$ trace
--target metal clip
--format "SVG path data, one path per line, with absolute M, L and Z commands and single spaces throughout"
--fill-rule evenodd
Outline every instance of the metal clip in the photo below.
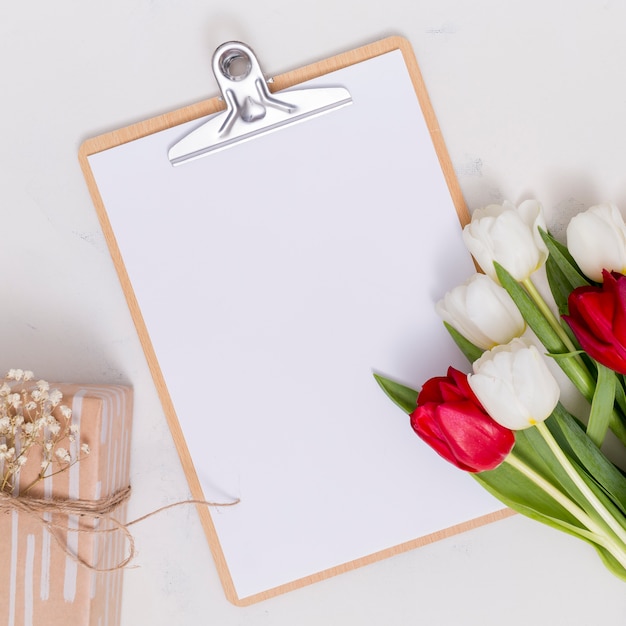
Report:
M 255 54 L 247 45 L 239 42 L 227 42 L 216 49 L 212 61 L 213 71 L 227 106 L 226 111 L 216 114 L 209 120 L 171 147 L 168 153 L 169 161 L 175 166 L 280 128 L 352 103 L 352 99 L 348 90 L 342 87 L 297 89 L 281 92 L 280 99 L 270 93 Z

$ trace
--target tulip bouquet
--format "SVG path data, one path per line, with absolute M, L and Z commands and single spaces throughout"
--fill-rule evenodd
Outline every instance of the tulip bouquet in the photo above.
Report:
M 620 466 L 626 463 L 626 224 L 614 205 L 598 205 L 572 218 L 567 228 L 567 247 L 548 233 L 540 204 L 529 200 L 516 207 L 508 203 L 476 210 L 462 234 L 467 247 L 482 271 L 451 291 L 436 306 L 449 333 L 470 362 L 472 371 L 468 374 L 450 367 L 445 375 L 428 379 L 419 391 L 377 374 L 378 384 L 397 405 L 410 415 L 411 428 L 436 452 L 462 470 L 469 471 L 481 485 L 511 509 L 591 543 L 611 572 L 626 581 L 626 476 Z M 561 404 L 561 388 L 555 375 L 558 366 L 580 396 L 583 414 L 574 416 Z M 618 442 L 619 451 L 612 461 L 602 452 L 607 436 Z M 543 296 L 535 278 L 545 275 L 550 293 Z

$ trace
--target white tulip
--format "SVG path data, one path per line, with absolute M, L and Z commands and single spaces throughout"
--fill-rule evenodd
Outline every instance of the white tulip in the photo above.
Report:
M 486 275 L 476 273 L 468 281 L 449 292 L 436 305 L 437 312 L 441 318 L 477 347 L 487 350 L 499 344 L 508 343 L 512 338 L 521 336 L 525 329 L 525 321 L 507 291 Z
M 474 374 L 468 375 L 469 385 L 487 412 L 495 421 L 512 430 L 524 429 L 543 421 L 548 418 L 558 403 L 560 392 L 559 385 L 536 348 L 519 339 L 514 339 L 508 344 L 499 346 L 487 352 L 473 364 Z
M 544 264 L 549 252 L 538 231 L 538 227 L 547 230 L 541 206 L 536 200 L 526 200 L 517 209 L 509 202 L 505 202 L 501 205 L 491 205 L 473 212 L 471 222 L 463 229 L 463 238 L 468 249 L 485 273 L 495 280 L 497 279 L 493 262 L 497 262 L 502 266 L 518 281 L 523 281 Z
M 616 271 L 620 273 L 626 273 L 626 225 L 618 208 L 612 204 L 603 204 L 594 206 L 572 218 L 566 230 L 568 250 L 585 275 L 597 282 L 602 282 L 602 270 Z

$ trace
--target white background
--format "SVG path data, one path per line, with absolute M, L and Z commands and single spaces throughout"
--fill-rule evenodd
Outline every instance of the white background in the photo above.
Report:
M 245 1 L 235 4 L 190 0 L 113 0 L 94 2 L 34 0 L 0 5 L 0 139 L 1 267 L 0 368 L 25 367 L 44 378 L 75 382 L 132 383 L 136 396 L 130 517 L 188 496 L 178 458 L 77 161 L 77 149 L 84 139 L 217 94 L 210 70 L 210 54 L 223 40 L 240 39 L 254 47 L 267 74 L 277 74 L 394 33 L 406 36 L 413 46 L 470 210 L 492 201 L 538 198 L 548 210 L 550 226 L 558 233 L 572 213 L 606 199 L 626 208 L 624 165 L 626 39 L 623 34 L 626 9 L 620 2 L 523 2 L 440 0 L 387 0 Z M 482 626 L 567 623 L 572 626 L 622 623 L 626 604 L 625 586 L 606 572 L 591 547 L 517 516 L 244 609 L 226 602 L 195 510 L 182 507 L 133 527 L 139 551 L 136 568 L 126 573 L 122 625 L 358 625 L 455 624 Z

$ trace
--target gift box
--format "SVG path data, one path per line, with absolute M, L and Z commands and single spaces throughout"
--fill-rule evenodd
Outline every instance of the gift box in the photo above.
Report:
M 100 532 L 118 525 L 111 519 L 59 512 L 27 513 L 13 508 L 0 513 L 0 586 L 2 597 L 0 604 L 0 623 L 10 626 L 53 626 L 62 625 L 117 626 L 120 619 L 123 568 L 116 567 L 125 559 L 128 547 L 124 532 Z M 82 385 L 53 385 L 63 393 L 62 404 L 72 409 L 71 421 L 78 429 L 77 439 L 69 445 L 77 450 L 86 442 L 90 453 L 60 472 L 46 477 L 29 490 L 27 495 L 33 498 L 101 501 L 128 488 L 132 409 L 132 390 L 126 386 Z M 28 461 L 20 474 L 18 486 L 23 490 L 40 470 L 41 464 L 30 466 Z M 125 521 L 126 505 L 125 500 L 108 515 L 121 523 Z M 84 567 L 75 557 L 81 559 L 95 568 Z M 44 521 L 49 521 L 53 527 L 47 527 Z

